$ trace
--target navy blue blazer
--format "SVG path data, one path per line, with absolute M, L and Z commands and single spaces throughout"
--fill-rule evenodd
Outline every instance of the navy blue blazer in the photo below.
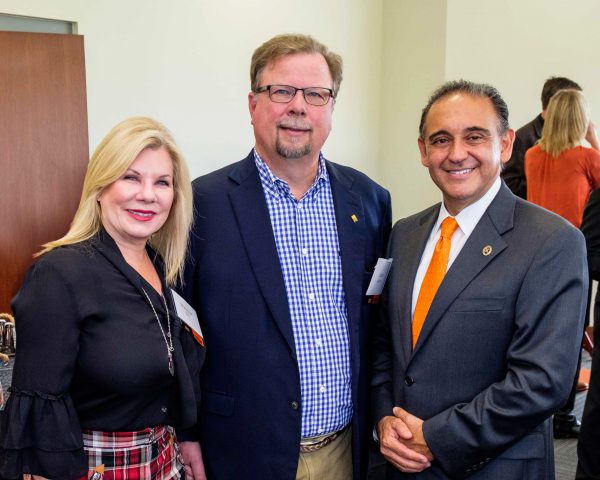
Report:
M 252 152 L 245 159 L 193 181 L 195 217 L 183 294 L 196 310 L 205 335 L 207 356 L 201 376 L 202 399 L 199 432 L 207 474 L 210 479 L 293 480 L 297 470 L 301 429 L 300 383 L 294 340 L 285 287 L 267 206 Z M 377 260 L 384 253 L 391 224 L 390 194 L 363 174 L 351 168 L 327 162 L 334 200 L 347 309 L 352 362 L 353 436 L 354 479 L 366 478 L 366 461 L 369 433 L 367 428 L 370 332 L 378 306 L 368 303 L 365 293 Z

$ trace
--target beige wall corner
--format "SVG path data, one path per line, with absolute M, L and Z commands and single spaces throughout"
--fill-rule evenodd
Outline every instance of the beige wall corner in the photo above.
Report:
M 417 143 L 420 114 L 431 92 L 445 80 L 446 11 L 447 0 L 383 0 L 383 37 L 381 89 L 380 170 L 382 183 L 392 193 L 395 220 L 419 211 L 440 200 L 441 195 L 431 180 L 427 171 L 421 164 Z
M 509 108 L 511 126 L 516 129 L 533 119 L 541 110 L 540 94 L 544 81 L 551 76 L 567 76 L 580 84 L 589 102 L 596 125 L 600 125 L 600 94 L 597 56 L 600 49 L 600 30 L 596 27 L 600 14 L 600 3 L 596 0 L 577 0 L 573 2 L 565 2 L 561 0 L 504 0 L 500 2 L 477 2 L 473 0 L 453 0 L 448 3 L 446 74 L 448 79 L 464 78 L 492 84 L 497 87 L 507 102 Z

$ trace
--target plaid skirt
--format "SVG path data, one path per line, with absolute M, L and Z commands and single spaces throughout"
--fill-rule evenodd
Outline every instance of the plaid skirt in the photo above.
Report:
M 88 459 L 89 470 L 87 476 L 80 480 L 164 480 L 185 478 L 182 459 L 173 428 L 168 426 L 159 426 L 133 432 L 110 432 L 83 430 L 84 449 Z

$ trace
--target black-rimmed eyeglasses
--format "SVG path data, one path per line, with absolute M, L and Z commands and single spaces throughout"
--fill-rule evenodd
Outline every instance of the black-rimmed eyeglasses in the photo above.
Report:
M 255 93 L 267 92 L 271 101 L 278 103 L 290 103 L 298 91 L 302 91 L 305 101 L 309 104 L 315 106 L 324 106 L 329 102 L 330 98 L 334 97 L 332 89 L 321 87 L 315 87 L 299 88 L 287 85 L 268 85 L 259 87 L 255 91 Z

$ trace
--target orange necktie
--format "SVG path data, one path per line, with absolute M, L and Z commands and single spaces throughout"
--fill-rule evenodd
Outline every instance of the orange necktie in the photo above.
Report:
M 458 225 L 456 221 L 453 217 L 448 217 L 441 223 L 441 234 L 434 251 L 432 258 L 428 267 L 420 289 L 413 317 L 412 328 L 412 346 L 415 347 L 430 306 L 441 283 L 446 273 L 451 244 L 451 238 Z

